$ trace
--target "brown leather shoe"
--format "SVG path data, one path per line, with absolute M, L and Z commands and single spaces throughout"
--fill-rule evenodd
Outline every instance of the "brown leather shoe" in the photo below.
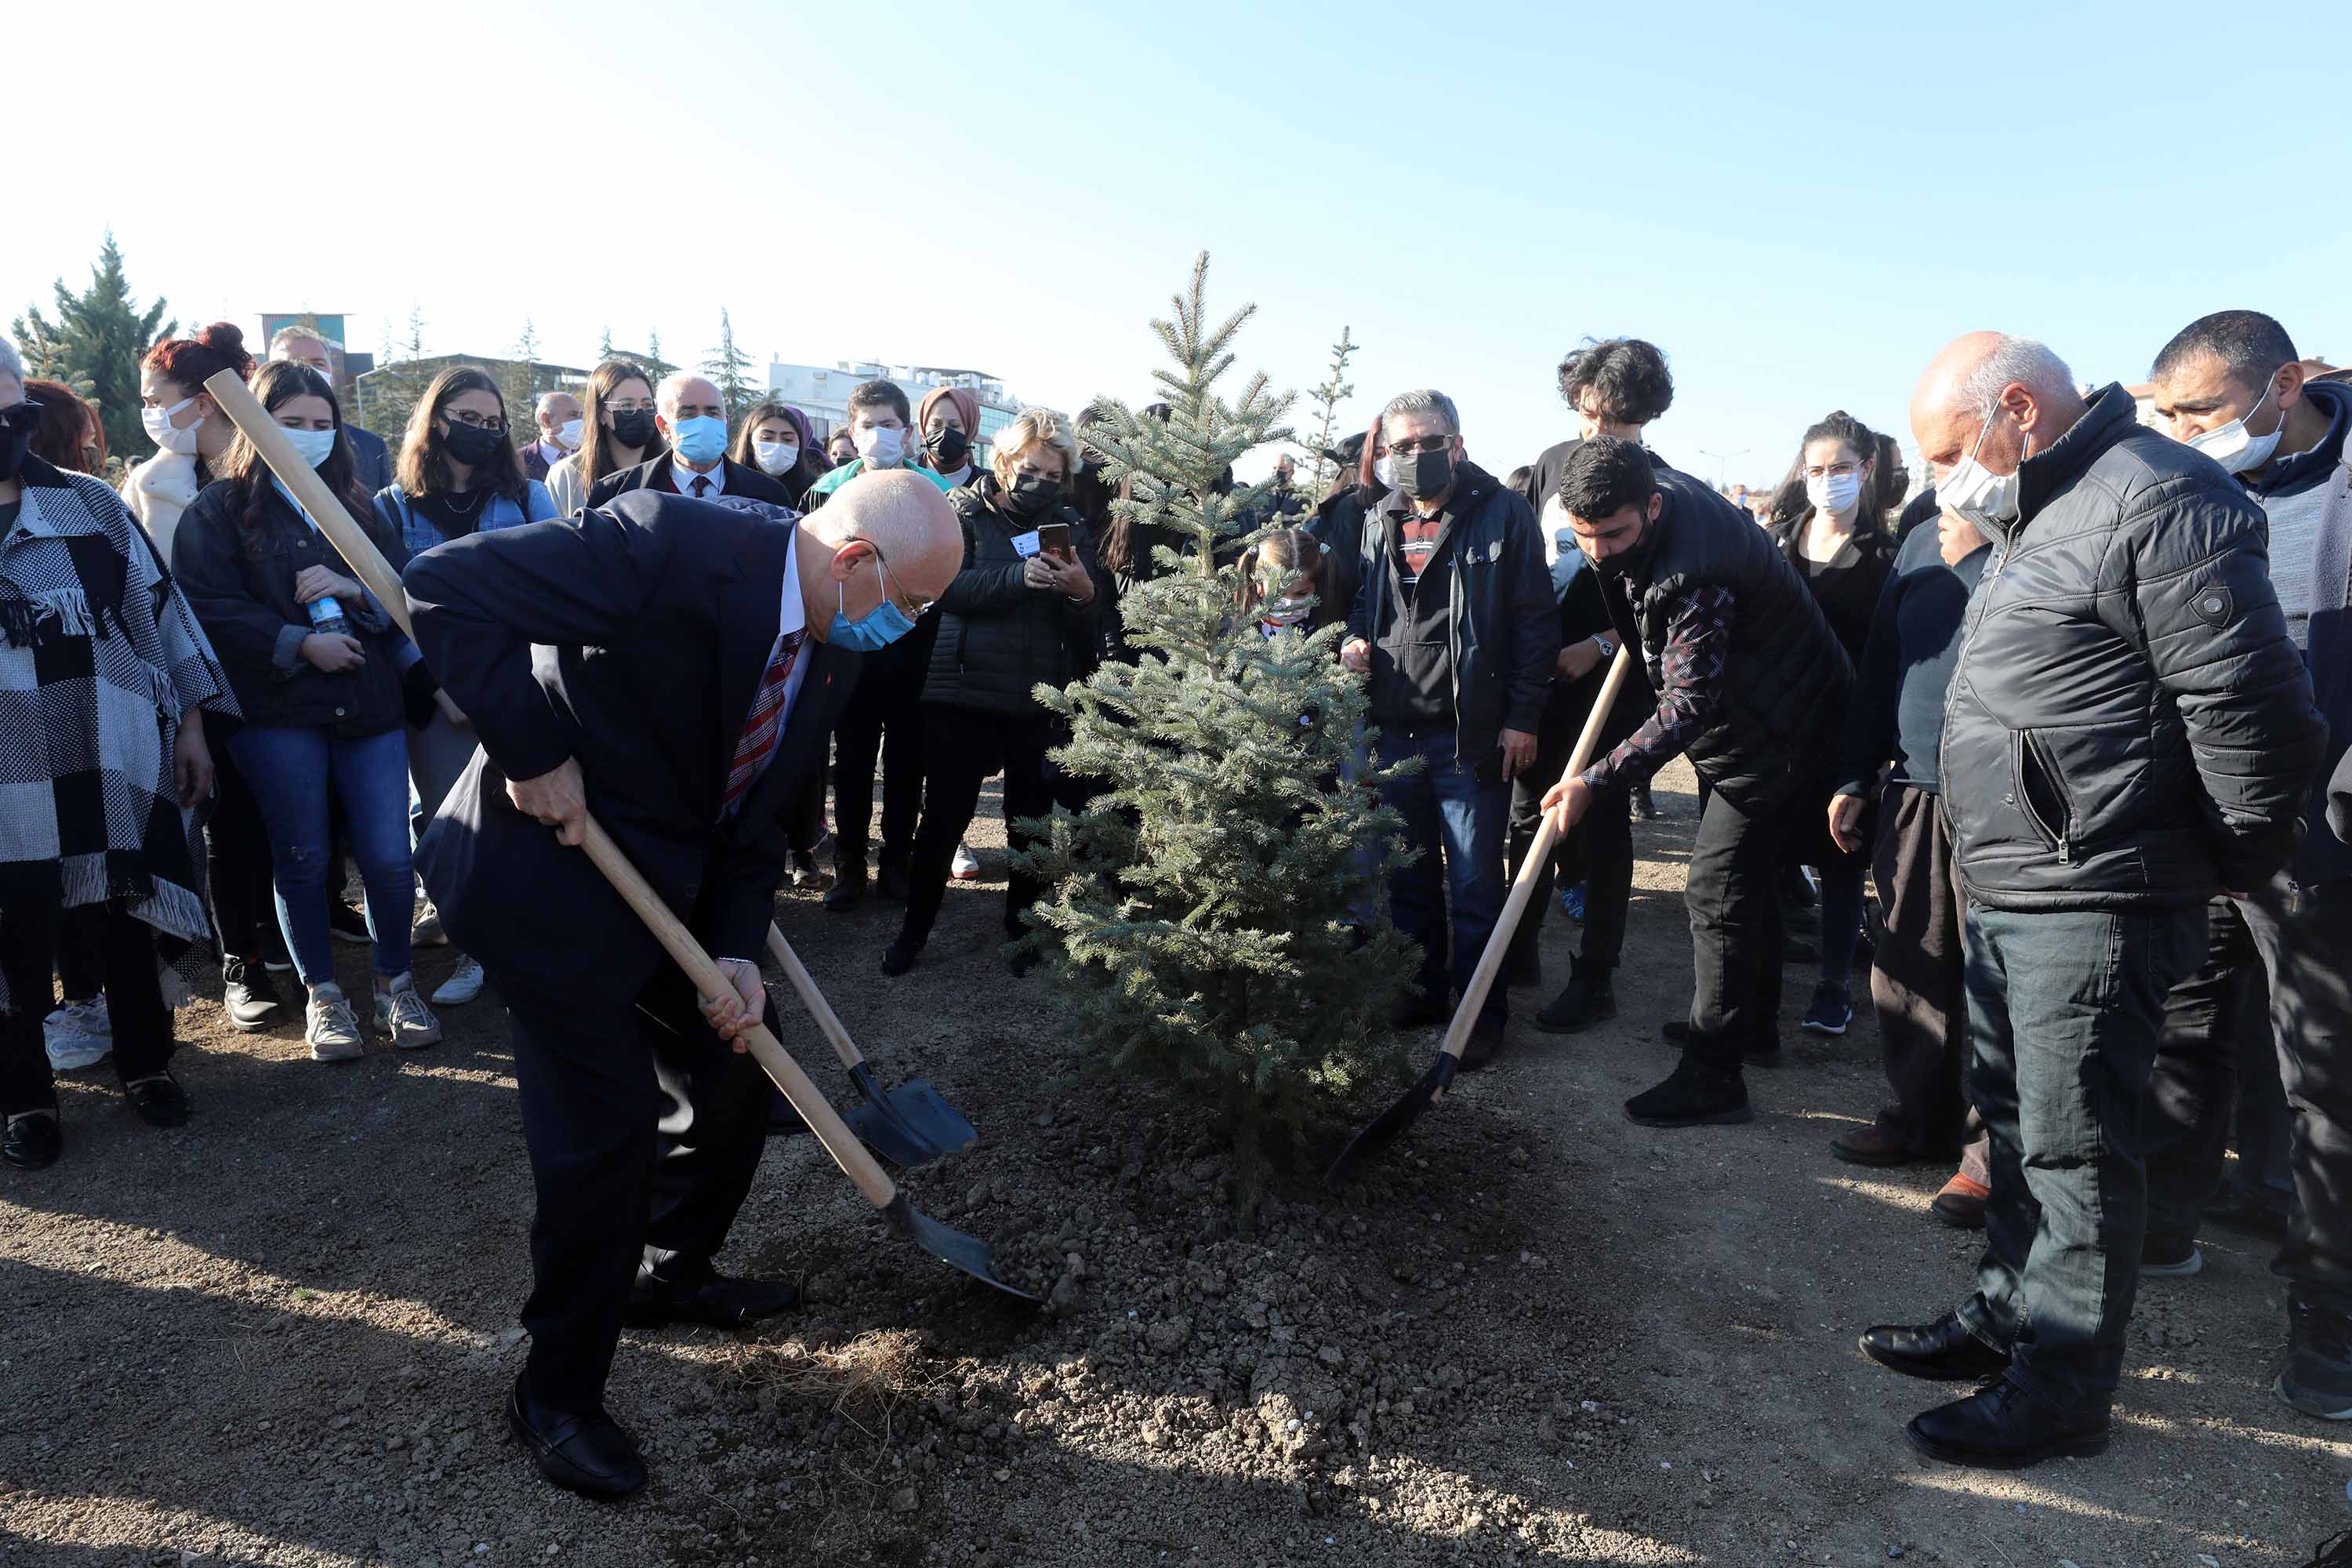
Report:
M 1842 1162 L 1867 1167 L 1894 1167 L 1911 1163 L 1922 1158 L 1906 1142 L 1875 1125 L 1848 1129 L 1835 1137 L 1831 1145 L 1832 1155 Z

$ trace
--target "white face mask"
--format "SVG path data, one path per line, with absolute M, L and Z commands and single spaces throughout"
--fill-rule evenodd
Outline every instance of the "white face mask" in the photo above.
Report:
M 207 416 L 200 417 L 184 427 L 175 427 L 172 422 L 178 414 L 189 407 L 194 400 L 194 395 L 167 408 L 150 405 L 142 408 L 142 426 L 149 437 L 163 451 L 194 455 L 198 449 L 196 434 Z
M 796 443 L 771 442 L 754 442 L 755 458 L 762 471 L 772 476 L 780 475 L 791 469 L 798 461 L 800 447 Z
M 333 454 L 339 432 L 334 429 L 319 430 L 285 428 L 284 433 L 302 460 L 314 469 L 322 464 Z
M 578 451 L 583 437 L 583 421 L 579 417 L 574 417 L 562 424 L 555 435 L 555 443 L 568 451 Z
M 2018 516 L 2022 454 L 2019 470 L 2006 476 L 1992 476 L 1977 459 L 1992 422 L 1989 417 L 1969 456 L 1954 466 L 1937 482 L 1937 495 L 1940 507 L 1986 531 L 2001 531 Z
M 2284 432 L 2284 417 L 2273 431 L 2261 437 L 2249 435 L 2243 416 L 2218 427 L 2193 437 L 2187 445 L 2216 461 L 2226 472 L 2234 475 L 2262 467 L 2273 458 Z M 2250 414 L 2260 411 L 2270 396 L 2272 386 L 2267 386 Z M 2276 384 L 2274 373 L 2271 385 Z
M 852 438 L 858 453 L 871 467 L 887 468 L 899 466 L 904 458 L 906 432 L 902 429 L 859 426 L 852 430 Z
M 1860 498 L 1862 477 L 1859 469 L 1844 475 L 1824 475 L 1816 479 L 1807 479 L 1805 489 L 1808 501 L 1819 514 L 1842 517 L 1854 508 Z
M 1375 461 L 1373 471 L 1376 480 L 1384 488 L 1393 489 L 1395 484 L 1391 458 L 1384 454 Z

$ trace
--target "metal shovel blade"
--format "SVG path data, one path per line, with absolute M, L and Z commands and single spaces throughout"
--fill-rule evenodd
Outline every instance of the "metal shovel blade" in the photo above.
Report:
M 1459 1058 L 1452 1053 L 1441 1051 L 1435 1062 L 1411 1089 L 1352 1140 L 1327 1172 L 1327 1186 L 1337 1190 L 1352 1179 L 1363 1163 L 1387 1149 L 1435 1102 L 1454 1079 Z
M 987 1245 L 978 1238 L 942 1225 L 914 1208 L 902 1189 L 881 1212 L 887 1224 L 902 1237 L 982 1282 L 1023 1300 L 1037 1304 L 1038 1299 L 1003 1281 L 995 1274 Z
M 975 1127 L 921 1079 L 886 1090 L 881 1088 L 863 1061 L 848 1073 L 864 1100 L 845 1115 L 845 1121 L 869 1150 L 885 1161 L 905 1169 L 925 1165 L 970 1146 L 978 1138 Z

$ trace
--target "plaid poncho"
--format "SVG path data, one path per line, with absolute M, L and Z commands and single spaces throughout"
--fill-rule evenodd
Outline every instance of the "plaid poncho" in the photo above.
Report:
M 181 714 L 199 704 L 235 713 L 227 681 L 191 610 L 116 495 L 100 481 L 27 458 L 21 466 L 21 513 L 0 544 L 0 909 L 43 904 L 69 907 L 113 901 L 158 931 L 168 954 L 209 939 L 201 878 L 201 836 L 194 816 L 178 805 L 173 755 Z M 0 981 L 0 1014 L 10 1010 L 4 980 Z

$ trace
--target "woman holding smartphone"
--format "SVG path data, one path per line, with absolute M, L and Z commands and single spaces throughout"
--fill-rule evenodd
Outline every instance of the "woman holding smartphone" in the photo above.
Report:
M 1016 849 L 1027 840 L 1013 825 L 1051 812 L 1056 787 L 1045 754 L 1056 740 L 1052 716 L 1031 695 L 1036 684 L 1063 686 L 1088 668 L 1096 645 L 1096 616 L 1104 597 L 1091 529 L 1066 502 L 1078 455 L 1070 425 L 1048 409 L 1028 409 L 995 435 L 990 469 L 949 494 L 962 523 L 965 562 L 940 602 L 939 630 L 922 694 L 925 727 L 924 807 L 911 853 L 908 906 L 901 931 L 880 962 L 885 975 L 902 974 L 915 963 L 938 916 L 956 846 L 976 813 L 982 783 L 1001 766 L 1008 839 Z M 1042 892 L 1035 881 L 1015 871 L 1009 875 L 1003 921 L 1008 941 L 1027 933 L 1024 912 Z M 1025 953 L 1011 961 L 1014 974 L 1025 974 L 1034 960 Z

